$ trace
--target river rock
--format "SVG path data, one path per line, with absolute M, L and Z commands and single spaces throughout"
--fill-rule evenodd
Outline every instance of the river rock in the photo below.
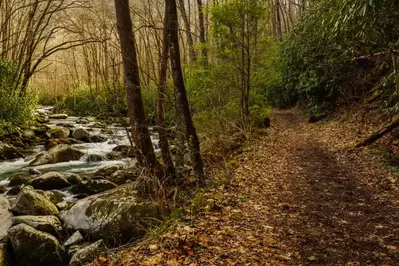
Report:
M 70 237 L 69 237 L 63 245 L 65 247 L 66 247 L 79 244 L 79 243 L 83 242 L 84 239 L 82 235 L 79 231 L 77 231 Z
M 39 170 L 32 168 L 31 167 L 28 171 L 30 175 L 35 176 L 41 175 L 41 172 Z
M 99 162 L 104 161 L 105 158 L 103 156 L 95 154 L 90 154 L 92 155 L 88 155 L 87 160 L 88 163 L 95 162 Z
M 10 253 L 11 245 L 8 240 L 8 238 L 4 238 L 3 240 L 0 240 L 0 266 L 9 266 L 13 264 L 11 264 Z
M 81 141 L 88 141 L 88 140 L 90 136 L 90 134 L 86 129 L 82 128 L 78 128 L 73 131 L 72 136 L 73 138 Z
M 7 192 L 6 195 L 9 196 L 14 196 L 18 194 L 21 190 L 21 186 L 13 186 L 15 187 L 11 187 Z
M 57 215 L 59 214 L 58 210 L 55 205 L 44 196 L 37 192 L 30 186 L 24 186 L 21 190 L 16 199 L 11 209 L 15 214 L 22 215 Z
M 134 181 L 137 179 L 138 175 L 133 172 L 128 171 L 124 170 L 118 170 L 115 172 L 106 179 L 118 185 L 122 185 L 126 183 L 128 181 Z
M 68 176 L 67 179 L 70 184 L 75 185 L 81 182 L 82 180 L 82 178 L 77 174 L 72 174 Z
M 68 117 L 68 115 L 66 114 L 52 114 L 54 115 L 50 115 L 49 118 L 52 119 L 67 119 Z
M 134 184 L 127 184 L 106 192 L 91 196 L 76 202 L 74 206 L 68 210 L 61 212 L 61 220 L 63 221 L 65 229 L 73 231 L 79 230 L 81 233 L 86 234 L 94 239 L 105 239 L 115 244 L 125 243 L 134 239 L 141 237 L 146 233 L 146 229 L 159 223 L 161 216 L 160 207 L 153 202 L 139 198 Z
M 76 124 L 88 124 L 89 122 L 90 121 L 86 118 L 79 118 L 76 122 Z
M 25 216 L 18 216 L 13 218 L 12 221 L 12 226 L 14 226 L 20 224 L 26 224 L 40 231 L 45 232 L 51 234 L 57 237 L 62 230 L 62 229 L 60 220 L 55 216 L 31 216 L 27 215 Z
M 17 265 L 25 266 L 54 265 L 67 265 L 67 254 L 56 238 L 50 234 L 38 230 L 26 224 L 18 224 L 18 225 L 11 227 L 8 232 L 17 263 Z
M 6 193 L 7 190 L 5 186 L 1 185 L 0 186 L 0 194 L 2 194 Z
M 112 182 L 104 179 L 90 179 L 92 180 L 83 181 L 78 184 L 74 185 L 71 189 L 71 193 L 72 192 L 76 194 L 84 194 L 91 195 L 106 191 L 115 188 L 116 186 L 117 185 Z
M 108 153 L 106 157 L 108 158 L 106 159 L 113 160 L 123 160 L 121 159 L 126 158 L 119 152 L 112 152 Z
M 37 192 L 45 197 L 49 200 L 55 205 L 56 205 L 64 200 L 63 197 L 64 197 L 60 192 L 56 191 L 57 190 L 52 191 L 36 190 L 36 192 Z
M 52 164 L 56 163 L 73 161 L 78 160 L 84 155 L 84 153 L 68 145 L 62 144 L 52 147 L 50 150 L 43 152 L 36 156 L 35 160 L 30 163 L 30 166 L 37 166 L 47 164 Z
M 18 176 L 14 176 L 9 179 L 10 183 L 9 184 L 10 187 L 18 186 L 27 184 L 27 183 L 33 179 L 34 178 L 30 176 L 20 175 L 16 175 Z
M 102 143 L 108 140 L 107 139 L 107 138 L 100 135 L 94 135 L 89 137 L 89 142 L 94 143 Z
M 96 172 L 95 171 L 94 176 L 107 177 L 111 175 L 117 171 L 124 168 L 123 167 L 122 165 L 112 165 L 114 166 L 109 166 L 102 168 Z
M 105 246 L 102 240 L 100 240 L 96 242 L 81 249 L 77 251 L 76 251 L 71 260 L 69 266 L 79 266 L 84 265 L 92 261 L 97 257 L 98 257 L 98 253 L 102 251 Z
M 23 154 L 18 151 L 15 147 L 5 144 L 2 142 L 0 142 L 0 161 L 3 160 L 11 160 L 20 158 L 24 158 Z
M 114 152 L 118 152 L 124 157 L 132 158 L 136 157 L 135 149 L 128 145 L 119 145 L 112 150 Z
M 12 222 L 12 218 L 13 216 L 10 210 L 11 208 L 11 206 L 8 200 L 4 197 L 0 196 L 0 241 L 5 237 L 7 236 L 7 232 L 8 230 L 11 226 Z
M 53 139 L 66 139 L 68 138 L 70 134 L 70 130 L 68 128 L 64 128 L 64 127 L 62 128 L 52 128 L 49 132 L 50 137 Z
M 64 176 L 57 172 L 49 172 L 42 175 L 31 180 L 28 184 L 35 188 L 36 189 L 48 190 L 57 189 L 62 189 L 70 186 L 70 184 Z

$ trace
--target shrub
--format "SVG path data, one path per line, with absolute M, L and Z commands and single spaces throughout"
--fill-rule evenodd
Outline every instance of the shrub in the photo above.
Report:
M 11 126 L 23 125 L 30 121 L 32 117 L 34 109 L 37 103 L 37 95 L 31 88 L 23 88 L 21 84 L 14 81 L 16 76 L 17 71 L 16 67 L 13 63 L 5 61 L 0 61 L 0 124 L 8 128 Z

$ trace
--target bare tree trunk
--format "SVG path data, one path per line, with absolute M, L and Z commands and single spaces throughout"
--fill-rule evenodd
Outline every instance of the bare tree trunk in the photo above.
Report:
M 277 40 L 281 42 L 283 40 L 282 33 L 282 25 L 280 11 L 280 0 L 275 0 L 275 10 L 276 22 Z
M 165 12 L 164 21 L 163 39 L 161 55 L 160 62 L 159 85 L 158 89 L 157 108 L 156 112 L 157 120 L 157 127 L 159 135 L 159 144 L 161 149 L 163 161 L 165 165 L 168 177 L 172 177 L 176 176 L 176 172 L 171 155 L 167 135 L 164 110 L 164 104 L 166 96 L 167 82 L 168 55 L 169 45 L 169 26 L 168 19 L 169 21 L 169 16 L 168 12 Z
M 200 152 L 200 143 L 192 119 L 186 91 L 182 71 L 180 57 L 180 51 L 178 39 L 178 20 L 176 2 L 175 0 L 165 0 L 166 8 L 166 12 L 169 13 L 169 17 L 168 26 L 170 30 L 169 38 L 170 44 L 169 50 L 171 59 L 172 73 L 174 81 L 174 84 L 178 92 L 178 104 L 181 105 L 185 122 L 187 138 L 189 143 L 194 171 L 199 181 L 202 183 L 204 182 L 204 177 L 203 164 Z
M 159 172 L 159 164 L 156 158 L 145 117 L 144 108 L 142 98 L 137 60 L 137 56 L 129 5 L 129 0 L 115 0 L 115 5 L 118 29 L 120 40 L 125 78 L 125 84 L 129 109 L 129 114 L 133 139 L 134 143 L 140 154 L 140 163 L 151 171 L 156 174 Z
M 203 7 L 202 0 L 197 0 L 198 12 L 199 23 L 200 35 L 201 50 L 202 56 L 205 62 L 207 63 L 208 61 L 208 54 L 205 30 L 204 16 L 204 12 Z
M 185 27 L 187 42 L 189 53 L 189 57 L 191 62 L 195 62 L 196 60 L 196 54 L 194 48 L 194 42 L 192 36 L 189 19 L 187 15 L 184 3 L 184 0 L 178 0 L 179 4 L 180 14 L 181 12 L 183 22 Z

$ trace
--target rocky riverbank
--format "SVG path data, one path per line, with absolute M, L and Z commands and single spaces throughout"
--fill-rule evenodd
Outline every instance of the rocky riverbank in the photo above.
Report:
M 119 125 L 105 125 L 92 118 L 84 118 L 70 117 L 65 114 L 52 114 L 50 108 L 44 108 L 37 111 L 37 123 L 29 128 L 2 137 L 0 144 L 0 266 L 9 265 L 81 265 L 88 261 L 96 250 L 100 250 L 107 245 L 116 246 L 141 237 L 145 234 L 147 228 L 154 226 L 162 220 L 161 209 L 156 203 L 139 197 L 134 183 L 141 173 L 135 167 L 135 154 L 129 143 L 125 128 Z M 154 134 L 154 143 L 158 143 Z

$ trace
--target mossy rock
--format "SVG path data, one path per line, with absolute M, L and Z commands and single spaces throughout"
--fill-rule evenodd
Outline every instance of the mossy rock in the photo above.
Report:
M 8 232 L 14 253 L 17 265 L 31 266 L 46 265 L 67 265 L 68 257 L 67 253 L 58 241 L 53 235 L 40 231 L 26 224 L 21 223 L 10 228 Z
M 44 196 L 37 192 L 30 186 L 26 186 L 21 189 L 11 209 L 15 214 L 20 215 L 58 215 L 59 213 L 57 207 L 49 200 Z
M 161 210 L 160 206 L 153 202 L 139 198 L 135 189 L 135 185 L 131 183 L 119 187 L 109 191 L 88 197 L 77 202 L 73 207 L 68 210 L 61 212 L 61 219 L 66 229 L 74 232 L 78 230 L 94 239 L 104 239 L 113 244 L 121 244 L 141 237 L 145 234 L 147 229 L 159 223 L 162 219 Z

